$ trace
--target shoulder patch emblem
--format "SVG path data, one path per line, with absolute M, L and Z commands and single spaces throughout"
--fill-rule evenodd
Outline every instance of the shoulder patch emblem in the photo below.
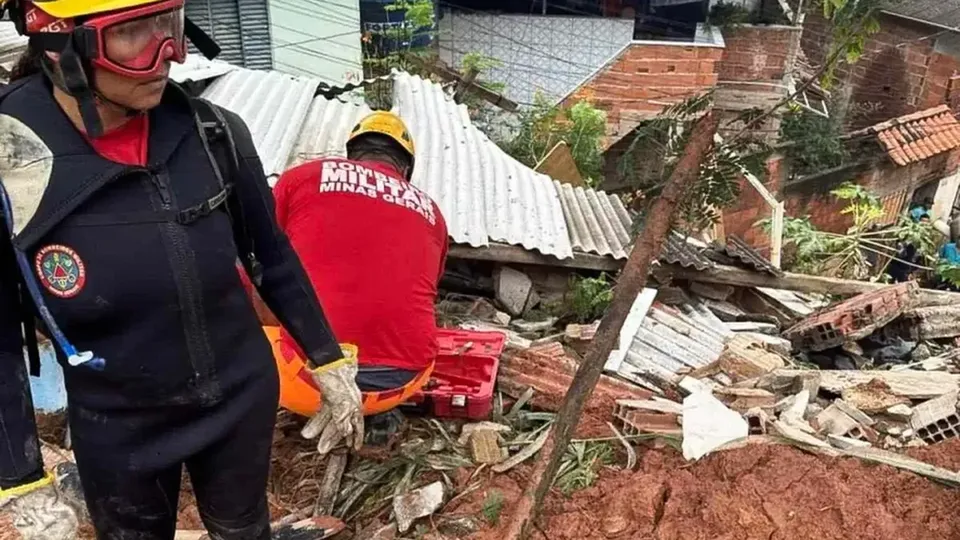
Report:
M 53 244 L 43 247 L 37 253 L 35 259 L 35 268 L 41 283 L 51 294 L 61 298 L 71 298 L 79 294 L 85 285 L 86 275 L 84 263 L 74 250 L 66 246 Z

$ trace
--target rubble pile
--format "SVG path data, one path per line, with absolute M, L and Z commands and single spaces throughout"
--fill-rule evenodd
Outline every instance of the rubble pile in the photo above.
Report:
M 960 537 L 950 511 L 960 500 L 960 341 L 960 323 L 951 322 L 952 306 L 926 306 L 915 284 L 892 285 L 843 300 L 764 287 L 719 285 L 687 279 L 677 281 L 655 271 L 657 283 L 637 297 L 568 448 L 535 538 L 563 539 L 584 538 L 762 538 L 825 539 L 857 537 L 885 540 L 912 538 L 919 529 L 930 539 Z M 521 271 L 497 270 L 493 291 L 487 295 L 448 294 L 438 306 L 444 327 L 499 332 L 507 337 L 490 406 L 482 419 L 409 414 L 405 425 L 381 448 L 320 459 L 311 443 L 298 436 L 305 419 L 281 411 L 275 436 L 269 502 L 274 520 L 291 523 L 329 514 L 345 539 L 454 538 L 494 539 L 526 481 L 531 462 L 542 449 L 581 360 L 597 335 L 599 321 L 572 320 L 551 306 L 551 293 Z M 179 522 L 183 539 L 197 537 L 202 527 L 188 482 L 184 484 Z M 742 247 L 733 252 L 764 274 L 776 271 L 755 263 Z M 479 342 L 456 343 L 464 361 Z M 44 438 L 61 439 L 62 426 L 53 423 Z M 5 524 L 0 522 L 0 540 L 14 540 Z

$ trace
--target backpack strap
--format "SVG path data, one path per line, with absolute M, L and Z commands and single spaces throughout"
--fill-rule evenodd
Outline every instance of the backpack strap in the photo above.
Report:
M 219 108 L 203 98 L 191 98 L 196 115 L 202 140 L 225 198 L 222 202 L 231 222 L 234 240 L 243 266 L 254 285 L 259 286 L 262 281 L 262 268 L 255 255 L 254 243 L 244 218 L 242 206 L 233 185 L 240 173 L 240 161 L 231 127 Z

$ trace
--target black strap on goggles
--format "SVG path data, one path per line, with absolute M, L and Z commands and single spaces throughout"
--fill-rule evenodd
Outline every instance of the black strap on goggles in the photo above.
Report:
M 197 25 L 189 18 L 185 16 L 184 23 L 184 35 L 205 57 L 211 60 L 218 56 L 222 49 L 204 30 Z

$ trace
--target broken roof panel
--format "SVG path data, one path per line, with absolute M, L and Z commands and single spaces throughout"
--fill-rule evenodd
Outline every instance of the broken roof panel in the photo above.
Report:
M 555 186 L 559 194 L 564 216 L 567 224 L 573 248 L 580 251 L 602 255 L 609 255 L 619 259 L 627 259 L 627 248 L 631 241 L 630 234 L 632 219 L 619 197 L 600 191 L 586 189 L 555 181 Z
M 170 79 L 181 83 L 191 81 L 202 81 L 216 78 L 238 69 L 239 67 L 220 60 L 210 60 L 200 54 L 188 54 L 183 64 L 172 63 L 170 69 Z
M 0 67 L 7 70 L 11 69 L 26 48 L 28 39 L 26 37 L 19 35 L 13 23 L 8 21 L 0 21 Z
M 676 264 L 686 268 L 694 268 L 697 270 L 703 270 L 714 267 L 714 263 L 705 256 L 703 247 L 697 246 L 688 238 L 676 231 L 672 231 L 665 242 L 660 255 L 659 261 L 671 264 Z
M 285 169 L 309 110 L 319 83 L 316 79 L 291 76 L 272 71 L 258 71 L 239 68 L 215 80 L 202 96 L 242 117 L 250 130 L 271 186 L 276 182 L 277 178 Z
M 754 248 L 748 244 L 742 239 L 735 235 L 728 235 L 726 241 L 726 245 L 721 248 L 723 253 L 745 265 L 751 269 L 777 276 L 783 275 L 783 271 L 773 265 Z
M 866 132 L 875 134 L 891 159 L 901 166 L 925 160 L 944 152 L 960 147 L 960 124 L 946 104 L 897 118 L 866 128 Z
M 573 250 L 559 195 L 551 179 L 528 168 L 508 155 L 471 123 L 465 106 L 457 104 L 445 94 L 441 85 L 398 71 L 394 76 L 394 110 L 406 121 L 416 143 L 418 159 L 412 182 L 436 199 L 446 219 L 449 232 L 456 242 L 477 247 L 487 246 L 493 240 L 521 246 L 563 259 L 572 257 Z
M 892 2 L 884 10 L 895 15 L 929 23 L 937 26 L 956 30 L 960 25 L 960 0 L 910 0 L 906 2 Z

